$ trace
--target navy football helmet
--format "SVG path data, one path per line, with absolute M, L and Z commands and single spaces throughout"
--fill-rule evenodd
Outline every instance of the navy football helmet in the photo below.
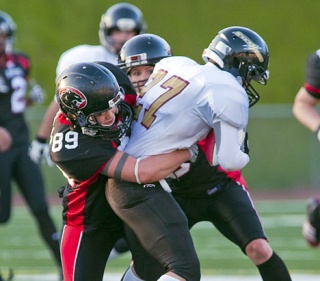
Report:
M 145 33 L 147 27 L 145 22 L 143 18 L 143 15 L 140 9 L 133 5 L 128 3 L 119 3 L 112 6 L 103 14 L 101 18 L 99 32 L 100 44 L 105 47 L 109 50 L 115 53 L 119 52 L 115 48 L 115 43 L 112 41 L 111 34 L 113 30 L 123 30 L 130 31 L 134 30 L 137 36 L 139 34 Z
M 138 66 L 149 65 L 153 65 L 153 66 L 163 58 L 167 57 L 172 56 L 172 51 L 170 45 L 164 39 L 159 36 L 152 34 L 145 34 L 137 35 L 130 39 L 125 43 L 120 51 L 118 58 L 118 66 L 123 69 L 128 75 L 132 67 Z M 147 80 L 142 80 L 133 83 L 136 88 L 140 88 L 145 84 Z
M 0 11 L 0 34 L 4 34 L 6 36 L 5 45 L 5 51 L 8 52 L 12 51 L 14 38 L 15 33 L 16 29 L 16 25 L 10 15 L 2 11 Z
M 250 83 L 253 80 L 261 84 L 265 85 L 269 77 L 269 73 L 268 69 L 269 63 L 269 53 L 267 45 L 260 35 L 253 31 L 245 27 L 233 26 L 224 29 L 218 32 L 218 35 L 213 39 L 208 48 L 203 51 L 202 56 L 205 62 L 212 60 L 220 68 L 233 74 L 247 92 L 249 100 L 249 107 L 253 106 L 258 101 L 260 96 Z

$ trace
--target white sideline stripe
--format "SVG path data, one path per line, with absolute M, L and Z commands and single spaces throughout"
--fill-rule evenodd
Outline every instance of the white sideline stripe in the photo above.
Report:
M 214 276 L 203 276 L 200 281 L 214 281 L 212 280 L 221 281 L 233 281 L 237 280 L 238 281 L 261 281 L 261 280 L 260 276 L 225 276 L 218 275 Z M 57 281 L 57 275 L 51 274 L 47 274 L 45 275 L 18 275 L 14 276 L 14 281 Z M 314 275 L 294 274 L 296 275 L 292 275 L 293 280 L 296 281 L 319 281 L 320 279 L 320 275 Z M 108 273 L 110 274 L 105 275 L 103 279 L 103 281 L 117 281 L 121 280 L 122 274 L 112 274 Z

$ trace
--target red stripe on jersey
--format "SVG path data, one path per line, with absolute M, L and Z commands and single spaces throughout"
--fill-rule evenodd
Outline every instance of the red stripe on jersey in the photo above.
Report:
M 320 88 L 315 88 L 310 85 L 307 83 L 305 83 L 304 86 L 307 91 L 313 94 L 319 95 L 319 99 L 320 97 Z
M 69 184 L 74 188 L 74 191 L 68 194 L 68 209 L 66 217 L 66 224 L 69 226 L 75 227 L 84 232 L 85 225 L 84 224 L 85 213 L 86 201 L 88 190 L 97 180 L 99 174 L 105 165 L 105 162 L 94 175 L 87 180 L 80 183 L 76 183 L 72 180 L 68 180 Z
M 74 227 L 72 227 L 64 226 L 64 227 L 61 239 L 61 247 L 60 245 L 62 262 L 64 280 L 68 280 L 70 281 L 74 280 L 74 274 L 76 262 L 77 255 L 80 243 L 81 243 L 82 231 Z
M 210 165 L 212 165 L 212 159 L 214 151 L 215 141 L 214 131 L 212 130 L 211 130 L 205 139 L 202 140 L 198 142 L 199 147 L 203 150 Z M 236 182 L 241 185 L 247 190 L 248 190 L 248 186 L 243 176 L 242 175 L 240 170 L 233 171 L 229 171 L 225 170 L 220 166 L 218 166 L 218 170 L 222 171 L 223 172 L 230 178 Z

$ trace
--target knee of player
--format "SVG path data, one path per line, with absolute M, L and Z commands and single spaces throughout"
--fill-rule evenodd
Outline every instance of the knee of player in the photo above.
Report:
M 268 242 L 264 239 L 256 239 L 252 241 L 246 246 L 246 247 L 245 251 L 248 257 L 252 260 L 255 265 L 258 265 L 265 262 L 266 261 L 272 256 L 273 251 Z

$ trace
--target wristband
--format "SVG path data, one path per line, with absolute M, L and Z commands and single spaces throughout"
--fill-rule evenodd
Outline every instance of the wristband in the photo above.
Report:
M 316 135 L 319 141 L 320 141 L 320 124 L 316 132 Z
M 141 160 L 141 158 L 137 158 L 136 161 L 134 169 L 135 179 L 136 177 L 136 182 L 139 184 L 141 184 L 141 182 L 138 176 L 138 169 L 139 163 Z
M 36 140 L 40 143 L 46 143 L 47 141 L 47 139 L 45 138 L 41 138 L 43 137 L 36 136 Z

